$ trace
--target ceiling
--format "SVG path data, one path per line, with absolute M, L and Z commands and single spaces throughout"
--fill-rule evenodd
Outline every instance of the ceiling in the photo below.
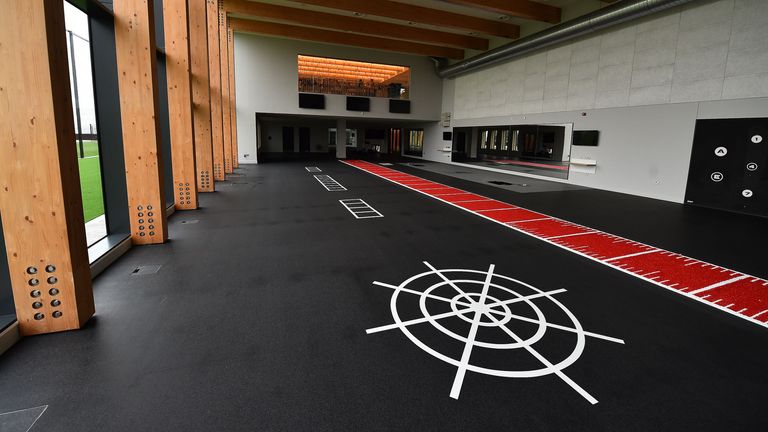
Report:
M 224 0 L 224 5 L 234 31 L 255 33 L 264 35 L 428 56 L 460 60 L 598 9 L 616 0 L 350 0 Z

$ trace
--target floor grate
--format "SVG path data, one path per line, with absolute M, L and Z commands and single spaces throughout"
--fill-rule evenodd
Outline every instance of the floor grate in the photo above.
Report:
M 357 219 L 378 218 L 385 217 L 364 201 L 361 199 L 346 199 L 338 201 Z
M 527 187 L 528 185 L 524 183 L 512 183 L 503 181 L 493 180 L 487 182 L 492 184 L 499 185 L 505 185 L 516 186 Z
M 161 268 L 161 265 L 149 265 L 145 266 L 138 266 L 131 272 L 131 276 L 140 276 L 158 273 Z
M 334 192 L 342 191 L 346 191 L 347 189 L 331 177 L 327 175 L 314 175 L 315 179 L 329 191 Z

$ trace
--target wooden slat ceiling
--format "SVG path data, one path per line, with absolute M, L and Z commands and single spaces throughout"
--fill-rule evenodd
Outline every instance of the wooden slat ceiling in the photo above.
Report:
M 564 18 L 568 19 L 597 9 L 602 3 L 592 0 L 353 0 L 224 0 L 224 5 L 234 30 L 280 37 L 453 59 L 458 60 L 518 38 L 521 34 L 528 34 L 558 23 Z

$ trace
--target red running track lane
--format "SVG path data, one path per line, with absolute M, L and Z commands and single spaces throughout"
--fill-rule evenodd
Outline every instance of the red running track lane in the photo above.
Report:
M 471 213 L 603 264 L 610 267 L 760 325 L 768 327 L 768 281 L 668 251 L 654 247 L 516 206 L 364 161 L 351 160 L 344 163 Z

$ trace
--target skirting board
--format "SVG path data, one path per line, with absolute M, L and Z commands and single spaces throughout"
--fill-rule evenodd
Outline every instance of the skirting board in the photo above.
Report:
M 18 329 L 18 322 L 14 322 L 0 334 L 0 356 L 6 351 L 20 339 L 20 335 Z

